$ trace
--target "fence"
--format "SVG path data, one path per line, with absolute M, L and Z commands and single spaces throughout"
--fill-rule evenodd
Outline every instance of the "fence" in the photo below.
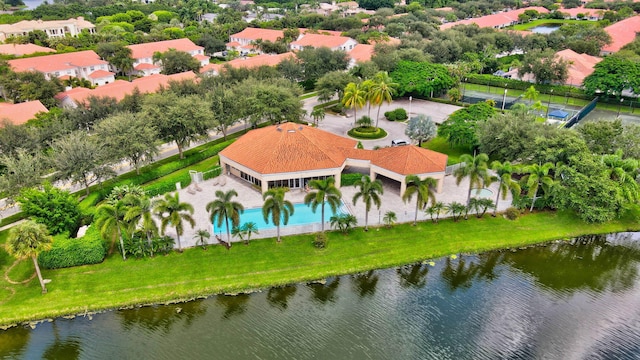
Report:
M 595 97 L 591 102 L 581 109 L 574 115 L 568 120 L 565 126 L 566 128 L 570 128 L 577 124 L 580 120 L 587 116 L 596 106 L 599 98 Z
M 463 162 L 461 163 L 460 163 L 452 165 L 446 167 L 445 171 L 445 175 L 451 175 L 459 168 L 465 166 L 465 163 Z

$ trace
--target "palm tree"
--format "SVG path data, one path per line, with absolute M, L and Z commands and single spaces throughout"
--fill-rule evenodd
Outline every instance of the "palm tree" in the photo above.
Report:
M 317 108 L 313 110 L 310 115 L 313 118 L 316 125 L 317 126 L 318 126 L 320 121 L 322 121 L 325 117 L 325 112 L 323 108 Z
M 207 241 L 211 236 L 211 235 L 208 230 L 200 229 L 196 231 L 196 233 L 193 238 L 194 239 L 196 240 L 196 245 L 201 244 L 203 249 L 206 250 Z
M 447 211 L 452 214 L 455 223 L 456 222 L 457 222 L 460 218 L 463 212 L 465 212 L 467 208 L 464 204 L 456 202 L 452 202 L 446 206 Z
M 48 292 L 40 270 L 37 258 L 40 252 L 45 251 L 51 248 L 52 238 L 49 234 L 45 225 L 36 223 L 31 220 L 27 220 L 11 228 L 6 246 L 7 252 L 11 255 L 19 259 L 24 259 L 31 258 L 34 264 L 35 268 L 42 290 L 43 295 Z
M 417 225 L 417 221 L 418 211 L 425 208 L 430 200 L 432 204 L 436 202 L 434 189 L 437 184 L 437 180 L 433 178 L 428 177 L 422 180 L 416 175 L 408 175 L 405 179 L 406 185 L 406 189 L 402 197 L 403 201 L 406 202 L 410 201 L 415 193 L 416 195 L 416 210 L 413 225 Z
M 343 97 L 342 104 L 348 108 L 353 108 L 354 112 L 354 121 L 357 120 L 357 109 L 363 107 L 366 101 L 366 94 L 360 85 L 352 82 L 348 84 L 345 88 Z
M 228 246 L 231 246 L 231 237 L 230 232 L 232 227 L 237 227 L 240 222 L 240 214 L 244 212 L 244 206 L 238 202 L 232 201 L 233 197 L 238 195 L 236 191 L 232 189 L 226 192 L 219 190 L 215 192 L 216 199 L 206 205 L 206 211 L 210 213 L 212 223 L 217 219 L 216 227 L 221 227 L 224 219 L 226 226 Z M 229 219 L 231 220 L 232 226 L 229 225 Z
M 391 211 L 387 211 L 384 216 L 383 219 L 383 221 L 388 228 L 392 227 L 397 221 L 397 216 L 395 212 Z
M 277 229 L 277 242 L 281 242 L 280 233 L 280 224 L 288 225 L 289 218 L 294 212 L 294 207 L 292 203 L 284 198 L 285 194 L 285 190 L 282 188 L 272 188 L 263 194 L 264 203 L 262 209 L 263 216 L 266 223 L 269 223 L 269 216 Z
M 521 180 L 528 185 L 529 189 L 528 195 L 532 197 L 532 203 L 530 209 L 532 213 L 537 195 L 538 190 L 541 186 L 545 194 L 548 193 L 549 189 L 553 186 L 554 181 L 548 173 L 555 167 L 553 163 L 548 162 L 542 165 L 536 164 L 530 165 L 524 168 L 524 172 L 528 174 Z
M 184 221 L 188 222 L 192 228 L 195 226 L 195 221 L 192 216 L 194 209 L 191 204 L 184 202 L 180 202 L 179 193 L 174 193 L 176 195 L 166 194 L 164 198 L 159 200 L 156 204 L 154 211 L 157 214 L 161 221 L 161 230 L 164 235 L 167 225 L 175 226 L 178 245 L 180 253 L 182 251 L 180 237 L 184 232 Z
M 339 229 L 343 234 L 347 234 L 351 227 L 357 226 L 357 220 L 355 216 L 351 214 L 337 214 L 339 215 L 334 215 L 330 217 L 330 225 L 335 228 Z
M 241 226 L 242 231 L 246 237 L 245 242 L 246 245 L 248 245 L 252 234 L 259 234 L 257 224 L 254 222 L 246 222 Z
M 498 188 L 498 192 L 496 195 L 495 205 L 493 215 L 494 218 L 497 214 L 497 208 L 499 199 L 501 194 L 504 201 L 508 192 L 510 189 L 514 197 L 519 194 L 521 190 L 518 182 L 512 179 L 512 174 L 517 172 L 517 167 L 507 161 L 503 163 L 497 161 L 491 162 L 491 169 L 496 171 L 499 182 Z
M 100 230 L 101 235 L 103 239 L 111 239 L 111 244 L 109 253 L 112 253 L 116 239 L 119 239 L 123 260 L 126 260 L 126 251 L 124 245 L 122 232 L 126 229 L 126 223 L 124 218 L 128 208 L 124 200 L 113 198 L 115 199 L 108 200 L 97 208 L 95 217 L 96 219 L 96 225 Z
M 485 214 L 487 209 L 494 206 L 493 200 L 486 198 L 475 198 L 475 197 L 470 200 L 469 206 L 467 207 L 467 211 L 471 211 L 475 212 L 477 218 L 481 218 Z
M 154 202 L 146 196 L 141 197 L 129 197 L 131 206 L 127 211 L 124 217 L 125 222 L 129 223 L 131 229 L 131 233 L 133 233 L 139 224 L 146 236 L 150 251 L 151 256 L 153 256 L 152 238 L 158 234 L 158 228 L 156 223 L 153 218 L 153 214 Z
M 609 178 L 619 184 L 618 189 L 622 197 L 628 201 L 633 202 L 637 201 L 640 196 L 640 187 L 636 179 L 640 163 L 638 160 L 630 158 L 624 159 L 622 150 L 619 150 L 612 154 L 602 156 L 602 161 L 606 167 L 606 173 Z
M 539 94 L 540 94 L 539 91 L 538 92 L 532 84 L 526 91 L 524 95 L 524 98 L 528 100 L 529 100 L 529 106 L 531 106 L 534 101 L 538 100 Z
M 379 115 L 381 108 L 383 102 L 391 103 L 392 97 L 395 93 L 399 85 L 393 82 L 393 80 L 386 71 L 381 71 L 376 74 L 373 80 L 373 85 L 370 90 L 371 94 L 369 98 L 371 103 L 378 105 L 378 108 L 376 120 L 376 128 L 378 125 Z
M 491 183 L 492 182 L 492 178 L 488 170 L 487 162 L 490 160 L 487 154 L 482 153 L 476 156 L 472 156 L 468 154 L 463 154 L 460 158 L 461 163 L 465 164 L 454 171 L 454 175 L 456 178 L 456 183 L 458 186 L 464 178 L 469 178 L 469 185 L 466 204 L 468 207 L 471 197 L 471 192 L 473 188 L 482 188 Z
M 439 221 L 439 217 L 445 209 L 445 206 L 443 202 L 438 201 L 438 202 L 433 203 L 431 204 L 433 205 L 428 208 L 427 207 L 427 212 L 430 216 L 432 220 L 433 221 L 437 224 Z M 435 215 L 435 220 L 433 219 L 433 215 Z
M 379 210 L 382 202 L 380 197 L 383 193 L 383 189 L 382 182 L 378 179 L 371 181 L 371 179 L 368 175 L 364 175 L 361 179 L 355 182 L 354 186 L 358 187 L 359 191 L 355 193 L 352 200 L 354 205 L 355 206 L 358 199 L 362 198 L 362 200 L 365 205 L 365 225 L 364 230 L 368 232 L 368 214 L 371 208 L 372 204 L 375 204 Z
M 340 204 L 342 195 L 339 189 L 335 187 L 335 180 L 333 177 L 329 177 L 324 180 L 313 180 L 309 182 L 308 186 L 316 191 L 311 191 L 304 197 L 304 204 L 311 207 L 314 214 L 319 204 L 321 207 L 321 231 L 324 232 L 325 218 L 325 203 L 329 205 L 333 214 L 335 214 Z
M 360 85 L 360 86 L 363 91 L 365 95 L 365 99 L 368 107 L 367 113 L 370 118 L 370 113 L 372 102 L 372 89 L 374 84 L 373 80 L 369 79 L 363 81 Z

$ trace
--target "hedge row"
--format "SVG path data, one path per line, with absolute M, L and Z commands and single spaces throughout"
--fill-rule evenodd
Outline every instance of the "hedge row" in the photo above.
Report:
M 362 178 L 363 174 L 357 173 L 347 173 L 341 175 L 341 186 L 351 186 L 355 184 L 355 182 L 356 182 Z
M 51 249 L 39 254 L 38 259 L 39 265 L 46 269 L 53 269 L 69 267 L 99 263 L 103 261 L 107 252 L 106 244 L 102 240 L 99 231 L 95 226 L 90 226 L 83 237 L 73 239 L 64 234 L 55 236 Z
M 388 135 L 387 134 L 385 130 L 381 128 L 376 128 L 378 129 L 374 132 L 360 131 L 361 128 L 352 128 L 352 129 L 348 131 L 348 135 L 355 138 L 360 139 L 378 139 L 383 138 Z
M 591 100 L 592 98 L 584 93 L 584 91 L 576 87 L 563 85 L 541 84 L 534 84 L 530 82 L 523 81 L 486 74 L 468 74 L 465 79 L 466 82 L 481 85 L 487 85 L 495 87 L 504 88 L 506 84 L 507 89 L 513 89 L 525 91 L 530 87 L 533 86 L 542 93 L 547 94 L 553 90 L 554 95 L 563 96 L 567 96 L 580 99 Z

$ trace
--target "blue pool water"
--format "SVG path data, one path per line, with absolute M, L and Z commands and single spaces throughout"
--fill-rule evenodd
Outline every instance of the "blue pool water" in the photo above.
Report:
M 321 206 L 318 206 L 315 213 L 311 211 L 311 207 L 307 206 L 303 203 L 296 203 L 294 206 L 294 213 L 290 217 L 287 226 L 304 225 L 317 223 L 321 223 Z M 250 209 L 246 209 L 240 216 L 240 225 L 249 222 L 254 222 L 257 226 L 259 230 L 275 229 L 275 226 L 269 217 L 269 223 L 265 223 L 262 212 L 262 208 L 252 208 Z M 221 228 L 216 227 L 217 217 L 213 222 L 213 229 L 214 233 L 218 234 L 222 232 L 226 234 L 226 225 L 223 220 Z M 325 221 L 329 221 L 330 217 L 334 215 L 328 205 L 325 205 Z M 348 212 L 343 203 L 337 210 L 338 214 Z M 281 228 L 285 225 L 281 223 Z

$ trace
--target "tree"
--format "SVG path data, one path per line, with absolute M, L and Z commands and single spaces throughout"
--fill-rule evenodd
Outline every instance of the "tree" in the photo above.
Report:
M 582 137 L 591 152 L 601 155 L 613 153 L 618 148 L 623 148 L 618 145 L 617 141 L 623 133 L 624 130 L 621 119 L 617 119 L 612 121 L 604 121 L 606 120 L 582 122 L 575 128 Z
M 587 94 L 591 95 L 608 93 L 614 96 L 619 97 L 622 91 L 626 89 L 632 89 L 635 94 L 640 93 L 640 64 L 636 61 L 620 56 L 614 55 L 606 57 L 596 65 L 593 72 L 584 79 L 584 87 Z
M 388 228 L 392 227 L 397 221 L 397 216 L 395 212 L 391 211 L 388 211 L 384 214 L 383 221 Z
M 492 178 L 488 170 L 488 164 L 489 159 L 488 155 L 482 153 L 476 156 L 472 156 L 468 154 L 463 154 L 460 158 L 460 160 L 464 165 L 458 168 L 453 172 L 456 179 L 456 183 L 458 186 L 464 178 L 469 178 L 469 184 L 466 203 L 468 207 L 471 196 L 471 192 L 473 188 L 479 189 L 486 186 L 492 182 Z
M 313 213 L 315 213 L 319 204 L 321 207 L 321 231 L 324 232 L 325 218 L 325 204 L 328 204 L 333 214 L 335 214 L 340 204 L 342 195 L 339 189 L 335 185 L 335 180 L 333 177 L 329 177 L 323 180 L 319 179 L 310 181 L 307 185 L 313 190 L 306 194 L 304 200 L 304 204 L 311 207 Z
M 214 201 L 207 203 L 206 210 L 210 215 L 212 224 L 214 221 L 219 229 L 222 225 L 223 220 L 226 225 L 228 247 L 231 246 L 231 240 L 230 231 L 232 226 L 237 227 L 240 222 L 240 214 L 244 212 L 244 206 L 238 202 L 232 200 L 233 197 L 238 196 L 237 192 L 233 189 L 226 192 L 219 190 L 215 192 L 216 199 Z M 231 225 L 230 227 L 229 220 L 231 220 Z
M 330 225 L 335 228 L 339 229 L 343 234 L 347 234 L 351 228 L 357 225 L 357 219 L 354 215 L 350 214 L 338 214 L 330 217 Z
M 512 179 L 512 174 L 517 172 L 517 167 L 506 161 L 502 163 L 499 161 L 493 161 L 491 164 L 491 169 L 496 171 L 499 182 L 498 189 L 496 196 L 495 205 L 493 215 L 495 217 L 497 213 L 498 202 L 501 194 L 503 201 L 506 197 L 508 191 L 511 191 L 514 197 L 520 194 L 521 189 L 517 181 Z
M 529 106 L 531 106 L 533 102 L 538 100 L 540 93 L 538 90 L 537 91 L 533 85 L 528 88 L 524 94 L 524 98 L 528 100 L 529 102 Z
M 485 121 L 496 113 L 495 108 L 486 102 L 481 102 L 472 105 L 466 108 L 462 108 L 450 114 L 448 118 L 437 129 L 438 135 L 447 139 L 449 146 L 459 146 L 471 148 L 477 145 L 478 140 L 476 134 L 477 125 Z
M 553 50 L 543 52 L 538 50 L 534 50 L 525 54 L 525 55 L 522 61 L 522 65 L 518 70 L 518 75 L 521 77 L 528 73 L 532 73 L 536 80 L 536 83 L 543 84 L 555 82 L 564 83 L 568 77 L 568 62 L 560 58 L 557 58 Z
M 211 235 L 208 230 L 200 229 L 196 231 L 196 233 L 193 238 L 196 240 L 196 245 L 200 243 L 202 247 L 205 251 L 206 249 L 207 241 L 211 236 Z
M 463 212 L 467 211 L 467 206 L 463 205 L 465 204 L 459 203 L 454 201 L 446 206 L 447 211 L 452 214 L 455 223 L 456 222 L 461 218 Z
M 427 214 L 429 214 L 432 221 L 433 222 L 438 223 L 439 221 L 439 217 L 440 215 L 445 209 L 444 203 L 437 201 L 439 202 L 432 203 L 432 205 L 426 209 Z M 435 218 L 434 220 L 434 216 L 435 214 Z
M 612 154 L 602 156 L 602 161 L 606 168 L 606 173 L 611 180 L 618 184 L 618 187 L 620 191 L 620 197 L 631 203 L 637 202 L 640 196 L 640 186 L 637 181 L 638 171 L 640 164 L 638 160 L 630 158 L 623 158 L 623 153 L 621 149 Z
M 89 185 L 95 181 L 105 177 L 114 175 L 115 173 L 109 166 L 105 164 L 107 156 L 104 148 L 99 145 L 96 140 L 92 138 L 84 132 L 77 131 L 55 141 L 52 145 L 54 166 L 58 172 L 58 176 L 62 179 L 69 179 L 74 183 L 79 183 L 84 185 L 86 194 L 89 195 Z
M 237 226 L 232 229 L 232 235 L 241 237 L 240 238 L 245 241 L 245 245 L 249 245 L 249 242 L 252 234 L 259 234 L 257 225 L 253 222 L 245 222 L 242 226 L 238 227 Z
M 376 118 L 376 127 L 378 127 L 378 123 L 380 110 L 383 102 L 390 104 L 392 100 L 392 96 L 396 93 L 396 89 L 397 89 L 399 85 L 393 81 L 386 71 L 381 71 L 376 74 L 373 80 L 372 88 L 371 86 L 369 100 L 371 104 L 378 105 L 378 110 Z
M 427 141 L 435 137 L 437 133 L 437 129 L 435 124 L 430 117 L 423 114 L 419 114 L 419 115 L 411 118 L 405 130 L 405 134 L 411 139 L 418 142 L 418 146 L 421 147 L 423 141 Z
M 361 199 L 365 206 L 365 225 L 364 230 L 368 232 L 368 215 L 372 205 L 375 204 L 378 209 L 380 209 L 381 203 L 381 196 L 384 192 L 382 183 L 378 178 L 373 182 L 368 175 L 364 175 L 362 178 L 355 182 L 354 186 L 360 189 L 354 194 L 352 201 L 355 207 L 358 200 Z
M 17 73 L 10 71 L 0 76 L 0 87 L 5 98 L 11 100 L 15 103 L 38 100 L 47 108 L 51 108 L 57 106 L 55 95 L 65 90 L 62 84 L 56 76 L 50 80 L 46 79 L 43 73 L 34 71 L 22 72 Z
M 279 81 L 275 80 L 268 82 L 262 81 L 255 85 L 248 100 L 249 104 L 248 112 L 254 123 L 259 123 L 265 120 L 269 121 L 273 124 L 290 121 L 292 122 L 299 121 L 303 115 L 302 103 L 299 98 L 299 88 L 294 88 L 293 84 L 285 80 Z
M 402 199 L 405 203 L 410 201 L 415 193 L 416 197 L 416 202 L 415 215 L 413 225 L 417 226 L 417 220 L 418 212 L 426 207 L 429 202 L 435 203 L 435 186 L 437 186 L 437 180 L 433 178 L 429 177 L 421 179 L 416 175 L 409 175 L 405 177 L 406 189 L 402 195 Z
M 164 235 L 167 226 L 170 225 L 174 227 L 176 231 L 178 246 L 180 252 L 182 251 L 180 237 L 184 232 L 184 223 L 185 221 L 190 224 L 192 228 L 195 226 L 195 221 L 192 216 L 194 209 L 191 204 L 184 202 L 180 202 L 179 195 L 176 191 L 175 195 L 170 194 L 165 194 L 164 198 L 157 201 L 153 212 L 161 219 L 161 230 Z
M 105 96 L 89 96 L 87 100 L 83 101 L 81 105 L 76 108 L 65 110 L 67 116 L 77 130 L 82 130 L 91 131 L 99 122 L 118 111 L 119 109 L 117 100 L 113 97 Z
M 201 66 L 199 61 L 186 52 L 173 49 L 170 49 L 163 53 L 156 52 L 153 56 L 154 63 L 160 63 L 162 67 L 162 73 L 168 75 L 192 71 L 198 74 Z
M 131 56 L 132 52 L 130 48 L 123 42 L 101 42 L 96 45 L 96 53 L 104 60 L 108 62 L 115 70 L 123 75 L 129 74 L 133 69 L 134 60 Z
M 398 83 L 397 96 L 403 96 L 406 94 L 412 94 L 424 96 L 441 93 L 448 90 L 456 85 L 456 79 L 450 75 L 448 68 L 443 65 L 424 62 L 400 61 L 395 69 L 390 74 L 391 78 Z
M 475 198 L 471 198 L 468 208 L 468 210 L 472 210 L 476 213 L 476 217 L 479 218 L 483 217 L 489 207 L 494 207 L 495 209 L 495 205 L 491 199 L 485 198 L 477 198 L 473 197 Z
M 242 111 L 240 107 L 240 103 L 237 96 L 232 89 L 222 87 L 210 92 L 207 100 L 211 105 L 211 112 L 213 116 L 213 125 L 217 130 L 223 134 L 224 141 L 226 139 L 228 128 L 234 125 L 242 116 Z
M 334 51 L 326 47 L 315 48 L 307 47 L 295 54 L 301 62 L 304 70 L 304 80 L 308 82 L 313 83 L 325 74 L 329 72 L 347 69 L 349 62 L 349 58 L 346 52 L 341 50 Z
M 357 119 L 357 109 L 363 107 L 366 101 L 366 95 L 365 91 L 361 88 L 360 84 L 353 83 L 349 83 L 345 88 L 343 97 L 341 102 L 345 106 L 354 110 L 354 121 L 358 120 Z
M 272 188 L 265 192 L 263 196 L 264 203 L 262 209 L 263 217 L 266 223 L 269 223 L 269 217 L 277 229 L 277 242 L 281 242 L 280 233 L 280 228 L 281 222 L 284 226 L 288 224 L 289 218 L 294 212 L 294 207 L 292 203 L 284 198 L 285 194 L 285 189 L 281 188 Z
M 45 225 L 53 235 L 61 234 L 66 232 L 71 236 L 75 236 L 79 227 L 82 214 L 76 197 L 71 195 L 68 191 L 59 189 L 53 186 L 49 183 L 45 183 L 42 187 L 42 189 L 28 188 L 23 189 L 17 199 L 21 206 L 21 210 L 29 217 L 35 221 Z
M 199 97 L 194 95 L 181 97 L 171 94 L 155 94 L 147 97 L 143 106 L 143 112 L 147 118 L 151 119 L 161 138 L 176 143 L 181 159 L 184 158 L 183 149 L 192 142 L 202 138 L 208 136 L 208 130 L 211 126 L 212 114 L 204 100 Z
M 314 108 L 314 110 L 310 114 L 314 121 L 316 126 L 319 126 L 319 122 L 323 120 L 325 117 L 325 110 L 322 108 Z
M 125 215 L 128 210 L 128 206 L 123 199 L 112 198 L 108 200 L 96 209 L 95 220 L 95 226 L 99 228 L 101 236 L 105 239 L 110 240 L 111 245 L 108 253 L 112 253 L 115 242 L 117 239 L 119 241 L 123 259 L 126 261 L 126 251 L 123 239 L 123 232 L 127 230 L 127 225 L 125 221 Z
M 156 130 L 148 120 L 137 114 L 124 112 L 111 116 L 100 122 L 96 128 L 96 135 L 101 141 L 110 159 L 116 162 L 124 158 L 128 160 L 134 167 L 138 176 L 140 173 L 140 167 L 142 163 L 151 161 L 158 152 L 157 144 L 158 134 Z
M 522 181 L 529 187 L 528 194 L 532 199 L 532 203 L 530 208 L 530 212 L 533 210 L 537 196 L 538 190 L 541 186 L 544 193 L 549 195 L 550 189 L 554 183 L 553 179 L 549 174 L 551 170 L 555 167 L 553 163 L 547 163 L 543 164 L 531 164 L 523 169 L 524 173 L 529 174 L 522 178 Z
M 336 71 L 332 71 L 325 74 L 319 78 L 315 85 L 315 90 L 319 92 L 319 99 L 328 101 L 337 94 L 338 98 L 342 98 L 345 88 L 349 83 L 356 82 L 356 78 L 348 73 L 341 70 Z
M 150 251 L 150 255 L 153 256 L 152 238 L 158 234 L 158 228 L 156 223 L 153 218 L 153 213 L 155 205 L 154 201 L 153 201 L 146 196 L 133 196 L 128 199 L 130 205 L 124 217 L 125 222 L 129 224 L 132 229 L 131 234 L 139 224 L 146 237 Z
M 6 245 L 7 252 L 11 255 L 21 259 L 31 258 L 33 262 L 41 287 L 43 295 L 48 292 L 38 264 L 37 258 L 40 253 L 51 248 L 52 239 L 44 225 L 35 223 L 29 219 L 11 228 Z
M 525 161 L 531 157 L 536 138 L 542 136 L 551 128 L 541 123 L 536 122 L 535 116 L 525 112 L 514 112 L 513 110 L 503 114 L 497 114 L 486 121 L 477 124 L 476 133 L 479 150 L 493 158 L 503 161 Z
M 0 155 L 0 164 L 5 167 L 4 173 L 0 178 L 0 185 L 8 197 L 13 197 L 19 193 L 21 189 L 36 187 L 42 183 L 42 175 L 44 175 L 46 168 L 46 159 L 38 153 L 32 155 L 23 149 L 18 149 L 16 156 L 9 156 L 6 154 Z
M 359 0 L 358 3 L 359 7 L 369 10 L 376 10 L 382 8 L 393 8 L 395 3 L 391 0 Z

